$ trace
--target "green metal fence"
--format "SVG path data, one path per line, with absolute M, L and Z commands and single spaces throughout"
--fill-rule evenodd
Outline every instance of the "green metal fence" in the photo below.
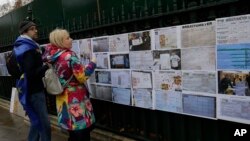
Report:
M 107 3 L 107 0 L 53 0 L 35 0 L 30 4 L 16 10 L 0 18 L 0 52 L 11 50 L 13 42 L 18 35 L 17 28 L 18 22 L 28 16 L 34 19 L 39 26 L 39 43 L 48 43 L 48 35 L 51 30 L 57 27 L 65 28 L 69 30 L 73 39 L 78 39 L 105 35 L 109 35 L 137 31 L 148 29 L 206 21 L 221 17 L 224 17 L 250 13 L 250 9 L 246 1 L 242 0 L 109 0 Z M 166 112 L 139 108 L 130 106 L 121 105 L 110 102 L 92 99 L 97 121 L 97 127 L 139 140 L 151 141 L 228 141 L 233 140 L 233 132 L 238 128 L 249 128 L 249 125 L 242 124 L 218 120 L 213 120 Z M 0 76 L 0 97 L 9 100 L 11 88 L 14 84 L 13 80 L 9 77 Z M 56 115 L 55 106 L 55 96 L 47 96 L 48 106 L 50 113 Z

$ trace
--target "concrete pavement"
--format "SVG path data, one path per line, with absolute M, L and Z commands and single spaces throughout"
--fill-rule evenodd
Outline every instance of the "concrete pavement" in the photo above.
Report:
M 0 97 L 0 141 L 27 141 L 27 138 L 29 130 L 29 121 L 27 121 L 22 117 L 16 115 L 9 112 L 9 103 L 4 100 L 3 101 Z M 106 131 L 95 128 L 91 133 L 91 141 L 135 141 L 135 140 L 125 137 Z M 50 117 L 52 128 L 52 141 L 67 141 L 68 137 L 66 133 L 63 133 L 57 126 L 56 119 L 55 115 Z
M 9 113 L 9 111 L 0 107 L 0 140 L 3 141 L 27 141 L 27 138 L 29 130 L 29 124 L 25 122 L 23 117 L 20 117 L 14 114 Z M 67 141 L 67 135 L 63 133 L 59 130 L 54 128 L 52 128 L 52 141 Z

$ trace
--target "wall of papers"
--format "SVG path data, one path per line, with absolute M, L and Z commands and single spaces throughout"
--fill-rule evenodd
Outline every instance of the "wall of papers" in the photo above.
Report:
M 222 119 L 244 123 L 250 123 L 250 60 L 250 15 L 242 15 L 238 16 L 216 19 L 217 26 L 216 27 L 216 40 L 217 64 L 218 86 L 217 107 L 217 118 Z
M 6 58 L 11 52 L 12 51 L 7 51 L 9 52 L 0 53 L 0 76 L 9 76 L 9 75 L 6 65 L 6 59 L 8 58 Z
M 216 119 L 217 76 L 216 67 L 216 21 L 210 21 L 206 22 L 185 25 L 154 29 L 123 34 L 91 38 L 91 42 L 92 56 L 97 57 L 97 69 L 89 82 L 92 90 L 94 91 L 91 96 L 93 98 L 104 100 L 121 104 L 150 109 L 177 113 L 207 118 Z
M 97 68 L 95 72 L 88 81 L 88 85 L 92 98 L 103 100 L 120 104 L 187 115 L 212 119 L 214 120 L 219 119 L 243 123 L 250 124 L 250 21 L 250 15 L 242 15 L 240 16 L 222 18 L 211 21 L 148 30 L 122 34 L 98 37 L 86 39 L 74 40 L 72 49 L 76 52 L 83 65 L 87 64 L 93 56 L 97 58 Z

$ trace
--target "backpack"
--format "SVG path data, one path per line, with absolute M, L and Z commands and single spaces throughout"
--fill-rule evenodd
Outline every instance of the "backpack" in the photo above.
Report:
M 54 95 L 58 95 L 62 93 L 63 92 L 65 87 L 66 87 L 73 77 L 73 75 L 71 76 L 69 80 L 68 79 L 64 85 L 61 85 L 61 83 L 58 76 L 55 71 L 55 69 L 52 65 L 50 68 L 46 70 L 45 75 L 43 78 L 44 85 L 46 89 L 46 91 L 50 94 Z M 59 52 L 53 57 L 52 58 L 53 62 L 55 63 L 55 62 L 61 54 L 65 52 L 65 50 Z
M 68 79 L 64 85 L 61 85 L 58 75 L 56 73 L 54 68 L 52 67 L 50 67 L 47 71 L 46 69 L 45 76 L 44 75 L 43 80 L 46 90 L 49 94 L 56 95 L 57 95 L 61 94 L 64 90 L 65 86 L 66 87 L 73 77 L 73 75 L 71 76 L 69 80 Z
M 15 79 L 19 79 L 22 74 L 22 72 L 20 70 L 19 66 L 17 62 L 16 57 L 14 50 L 12 50 L 12 51 L 6 58 L 6 66 L 9 74 L 15 78 Z

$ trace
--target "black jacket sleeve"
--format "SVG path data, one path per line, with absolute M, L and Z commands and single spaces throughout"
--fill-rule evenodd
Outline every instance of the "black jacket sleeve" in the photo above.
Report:
M 23 61 L 21 65 L 23 70 L 27 77 L 28 92 L 31 94 L 40 92 L 44 90 L 44 86 L 43 83 L 42 78 L 45 74 L 45 72 L 48 68 L 48 66 L 47 65 L 43 65 L 43 63 L 41 55 L 38 51 L 34 50 L 30 50 L 30 51 L 25 52 L 23 56 Z
M 31 78 L 35 79 L 33 78 L 41 79 L 43 76 L 44 78 L 45 72 L 48 68 L 48 66 L 47 65 L 43 65 L 43 64 L 42 60 L 41 55 L 38 51 L 34 50 L 29 50 L 31 51 L 28 51 L 24 54 L 23 59 L 23 70 L 26 74 L 28 79 L 33 79 Z

